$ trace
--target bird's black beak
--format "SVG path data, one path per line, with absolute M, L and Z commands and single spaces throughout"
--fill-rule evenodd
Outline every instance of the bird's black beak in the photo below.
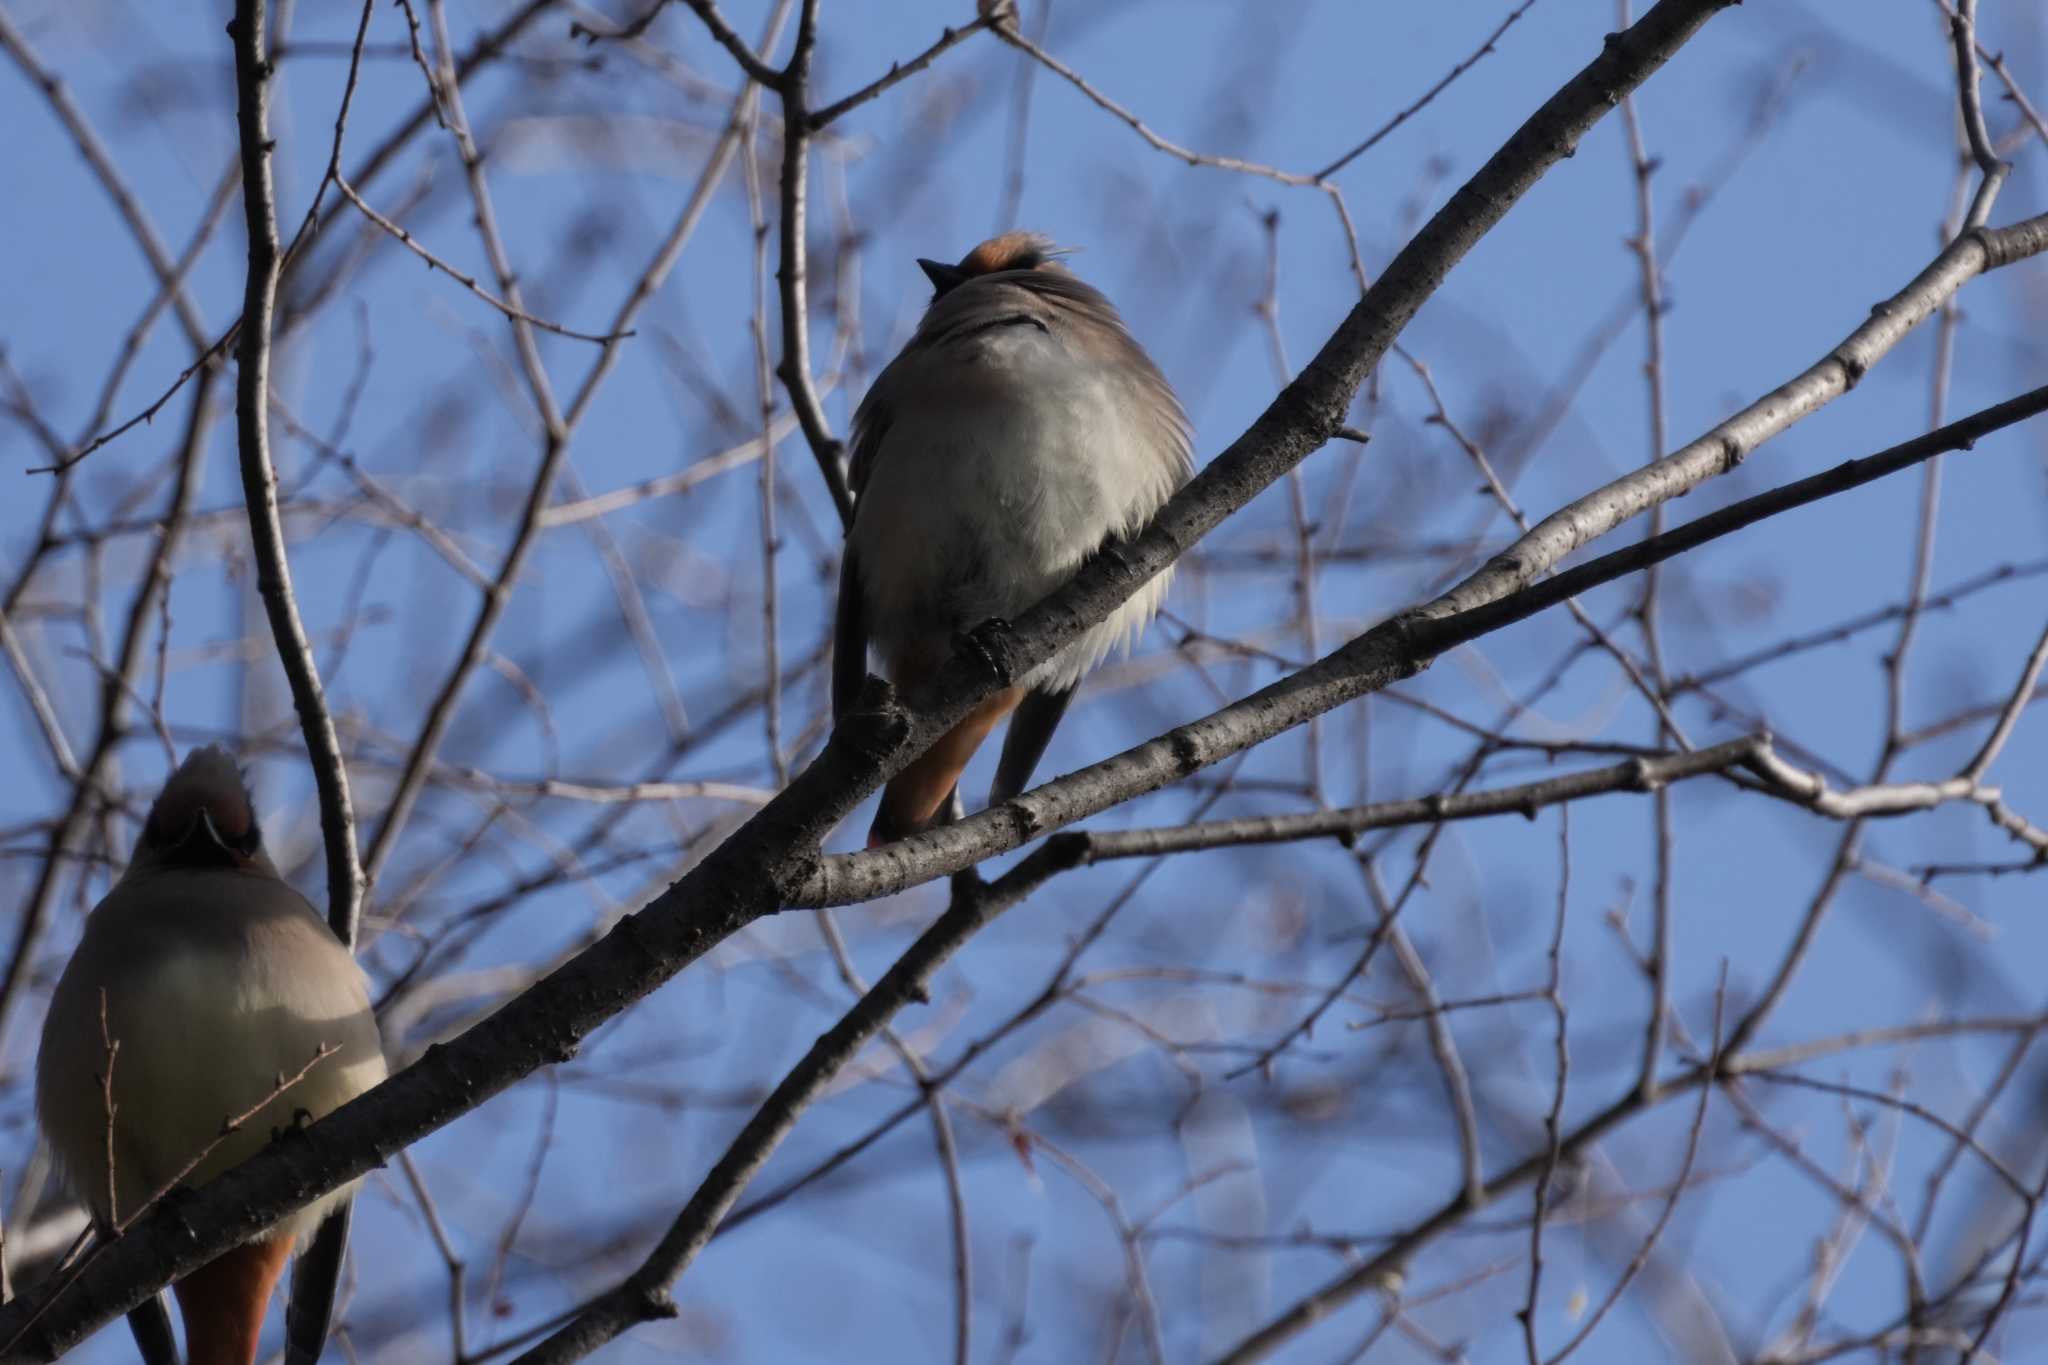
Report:
M 221 831 L 208 810 L 202 807 L 194 816 L 183 834 L 168 851 L 172 864 L 191 867 L 241 866 L 249 862 L 258 844 L 259 836 L 252 830 L 251 835 L 240 840 L 232 840 Z
M 203 837 L 205 842 L 222 851 L 230 851 L 229 844 L 214 823 L 209 810 L 203 807 L 197 813 L 182 842 L 189 845 Z
M 919 258 L 916 263 L 935 287 L 935 298 L 943 296 L 971 277 L 968 273 L 957 266 L 927 259 Z
M 173 866 L 201 868 L 234 866 L 237 861 L 237 852 L 221 832 L 208 811 L 203 806 L 193 816 L 182 833 L 164 851 L 167 861 Z

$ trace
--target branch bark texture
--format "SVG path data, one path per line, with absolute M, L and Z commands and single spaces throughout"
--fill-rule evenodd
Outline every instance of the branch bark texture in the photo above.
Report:
M 1730 0 L 1662 0 L 1546 102 L 1404 248 L 1295 382 L 1130 545 L 1100 558 L 1072 584 L 987 642 L 990 663 L 958 656 L 918 713 L 885 707 L 854 715 L 782 794 L 667 892 L 481 1024 L 427 1054 L 384 1085 L 152 1218 L 116 1244 L 20 1338 L 21 1346 L 49 1358 L 149 1293 L 326 1189 L 362 1173 L 539 1068 L 572 1057 L 582 1039 L 751 920 L 789 904 L 815 874 L 823 837 L 925 741 L 986 695 L 1071 640 L 1340 429 L 1357 388 L 1417 310 L 1475 243 L 1628 92 L 1649 77 Z M 1417 670 L 1423 658 L 1375 635 L 1367 659 L 1335 655 L 1251 704 L 1272 729 Z M 1144 779 L 1154 785 L 1196 768 L 1217 750 L 1185 746 L 1177 731 L 1169 752 Z M 39 1304 L 0 1308 L 0 1341 L 16 1339 Z

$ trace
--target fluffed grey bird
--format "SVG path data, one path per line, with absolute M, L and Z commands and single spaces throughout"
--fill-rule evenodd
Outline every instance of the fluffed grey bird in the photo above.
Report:
M 189 754 L 153 805 L 124 875 L 88 917 L 83 936 L 53 992 L 37 1058 L 37 1116 L 65 1180 L 102 1227 L 119 1225 L 171 1187 L 200 1185 L 251 1156 L 302 1117 L 318 1118 L 381 1081 L 388 1072 L 363 973 L 314 908 L 281 877 L 264 851 L 248 788 L 227 751 L 211 745 Z M 176 1284 L 190 1365 L 252 1365 L 272 1292 L 294 1247 L 311 1242 L 294 1279 L 288 1331 L 293 1362 L 316 1359 L 325 1336 L 353 1185 L 330 1193 Z M 246 1115 L 239 1128 L 223 1136 L 223 1122 Z
M 1190 426 L 1175 393 L 1104 295 L 1069 273 L 1048 237 L 1014 231 L 982 243 L 956 265 L 919 260 L 936 293 L 912 339 L 876 379 L 853 417 L 850 478 L 857 502 L 841 568 L 833 679 L 835 718 L 844 713 L 865 678 L 871 646 L 891 683 L 908 688 L 934 673 L 952 653 L 956 637 L 986 620 L 1013 618 L 1058 588 L 1107 542 L 1134 534 L 1187 479 L 1192 467 Z M 1170 571 L 1153 578 L 1109 617 L 1005 691 L 985 701 L 887 785 L 870 834 L 870 847 L 924 829 L 950 799 L 971 755 L 1000 720 L 1012 716 L 989 802 L 996 805 L 1023 791 L 1081 677 L 1116 646 L 1129 642 L 1156 613 L 1168 589 Z

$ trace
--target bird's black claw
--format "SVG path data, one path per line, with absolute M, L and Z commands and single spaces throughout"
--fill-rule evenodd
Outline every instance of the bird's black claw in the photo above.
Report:
M 955 641 L 956 650 L 971 654 L 1006 687 L 1012 682 L 1009 669 L 1002 659 L 1004 641 L 1014 637 L 1014 629 L 1006 619 L 993 617 L 984 621 L 965 634 L 957 637 Z

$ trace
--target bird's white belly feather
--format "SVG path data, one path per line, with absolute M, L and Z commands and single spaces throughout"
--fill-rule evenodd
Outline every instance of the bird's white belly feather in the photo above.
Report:
M 906 641 L 965 630 L 990 617 L 1013 618 L 1062 585 L 1107 538 L 1137 530 L 1171 492 L 1172 469 L 1150 451 L 1132 447 L 1147 437 L 1127 412 L 1128 395 L 1028 327 L 1001 330 L 975 363 L 960 365 L 957 386 L 894 416 L 862 495 L 852 539 L 861 567 L 873 642 L 886 660 Z M 1169 581 L 1163 573 L 1096 627 L 1024 680 L 1037 686 L 1068 687 L 1113 648 L 1127 641 L 1155 614 Z M 930 600 L 933 583 L 949 585 L 940 603 Z
M 73 1188 L 101 1215 L 125 1219 L 171 1184 L 200 1185 L 258 1152 L 301 1113 L 319 1117 L 379 1082 L 387 1068 L 358 969 L 302 903 L 288 913 L 229 901 L 189 912 L 185 934 L 165 933 L 160 910 L 117 888 L 89 921 L 86 941 L 53 996 L 49 1024 L 69 1041 L 53 1055 L 48 1033 L 38 1071 L 38 1108 Z M 344 1187 L 291 1216 L 277 1229 L 297 1238 L 308 1234 L 351 1187 Z M 113 1210 L 108 1210 L 106 1158 L 111 1137 L 116 1177 Z M 292 896 L 288 888 L 250 885 L 236 890 Z M 112 1060 L 111 1114 L 100 1077 Z M 110 1056 L 100 1020 L 104 993 L 105 1037 L 116 1045 Z M 223 1135 L 223 1125 L 238 1118 L 237 1130 Z M 307 1069 L 324 1047 L 332 1053 Z

